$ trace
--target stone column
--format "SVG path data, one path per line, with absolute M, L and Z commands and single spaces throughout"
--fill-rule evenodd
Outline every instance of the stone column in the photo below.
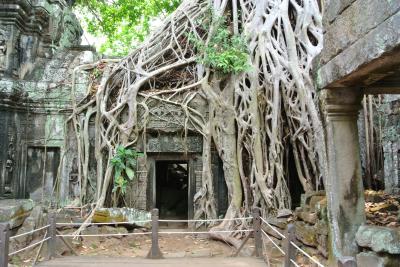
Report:
M 364 191 L 362 182 L 360 153 L 357 123 L 358 112 L 361 107 L 361 90 L 350 88 L 324 89 L 321 93 L 322 107 L 325 119 L 324 123 L 328 158 L 328 175 L 325 185 L 327 194 L 330 225 L 330 233 L 332 238 L 331 255 L 332 260 L 346 256 L 354 256 L 359 251 L 355 239 L 355 235 L 360 225 L 365 222 L 364 201 Z

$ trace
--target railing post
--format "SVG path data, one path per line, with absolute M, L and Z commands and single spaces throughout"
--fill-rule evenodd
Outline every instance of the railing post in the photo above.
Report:
M 159 217 L 159 213 L 158 209 L 153 209 L 151 215 L 152 223 L 151 221 L 152 227 L 152 232 L 151 236 L 152 238 L 152 242 L 150 250 L 147 256 L 147 258 L 152 259 L 159 259 L 163 258 L 162 252 L 160 250 L 158 240 L 158 235 L 159 223 L 158 221 Z
M 253 228 L 254 232 L 255 248 L 255 256 L 258 257 L 262 257 L 263 253 L 263 245 L 261 231 L 261 221 L 260 216 L 261 212 L 260 208 L 256 207 L 254 208 L 253 209 Z
M 8 223 L 0 223 L 0 267 L 8 267 L 8 263 L 9 245 L 10 231 Z
M 295 249 L 292 244 L 290 243 L 295 241 L 295 227 L 293 224 L 289 224 L 287 228 L 287 232 L 285 242 L 285 260 L 284 267 L 288 267 L 292 266 L 291 261 L 291 260 L 295 260 L 295 257 L 296 253 Z
M 51 211 L 51 212 L 48 213 L 48 222 L 49 226 L 48 231 L 48 237 L 50 237 L 51 238 L 47 240 L 47 247 L 48 255 L 48 259 L 54 258 L 56 255 L 56 218 L 55 213 Z
M 357 267 L 356 259 L 354 257 L 346 256 L 347 257 L 343 257 L 338 260 L 338 266 L 341 267 Z

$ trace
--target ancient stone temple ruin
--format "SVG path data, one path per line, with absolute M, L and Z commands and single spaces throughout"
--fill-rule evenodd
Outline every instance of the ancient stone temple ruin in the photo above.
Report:
M 393 195 L 400 194 L 400 15 L 400 1 L 356 0 L 331 0 L 322 5 L 324 36 L 322 51 L 313 62 L 313 76 L 317 89 L 327 153 L 327 179 L 320 189 L 305 192 L 296 169 L 293 148 L 287 150 L 285 177 L 291 197 L 291 210 L 280 210 L 270 218 L 272 224 L 284 231 L 288 221 L 296 223 L 296 238 L 304 246 L 325 259 L 354 257 L 359 266 L 389 266 L 400 259 L 399 205 L 392 206 L 388 214 L 397 216 L 393 225 L 369 223 L 365 203 L 375 198 L 363 193 L 368 184 L 363 177 L 368 176 L 377 188 Z M 10 204 L 11 199 L 30 199 L 47 207 L 65 207 L 90 205 L 100 197 L 102 186 L 97 179 L 99 170 L 96 160 L 95 109 L 84 118 L 71 116 L 77 107 L 76 103 L 90 104 L 87 96 L 94 96 L 89 91 L 104 82 L 95 71 L 110 72 L 120 60 L 103 58 L 93 47 L 81 45 L 82 29 L 72 10 L 72 1 L 56 0 L 5 0 L 0 3 L 0 200 Z M 198 208 L 194 202 L 201 197 L 205 139 L 193 122 L 187 119 L 186 110 L 171 103 L 152 101 L 146 107 L 138 105 L 137 118 L 147 118 L 144 131 L 137 137 L 134 149 L 145 154 L 137 159 L 136 178 L 128 186 L 123 202 L 116 202 L 121 206 L 147 211 L 158 207 L 161 218 L 193 219 Z M 228 209 L 230 199 L 221 158 L 213 144 L 211 154 L 212 189 L 215 197 L 216 217 L 223 217 Z M 380 133 L 366 131 L 367 124 L 376 122 L 376 118 L 370 118 L 363 103 L 363 96 L 373 98 L 379 96 L 379 105 L 373 109 L 381 118 L 376 126 Z M 195 96 L 187 107 L 209 118 L 209 107 L 204 98 Z M 77 129 L 66 121 L 79 119 L 90 134 L 82 142 Z M 183 70 L 179 70 L 167 82 L 184 82 L 187 78 Z M 372 152 L 380 162 L 372 173 L 369 160 Z M 104 196 L 111 200 L 113 191 L 109 189 Z M 87 165 L 85 171 L 79 167 L 78 160 Z M 12 227 L 20 226 L 26 213 Z M 364 145 L 371 144 L 371 139 L 376 139 L 372 149 Z M 83 185 L 80 177 L 85 177 L 88 182 Z M 156 86 L 164 87 L 162 79 Z M 374 261 L 382 265 L 367 265 Z M 0 215 L 0 221 L 8 220 Z M 147 97 L 140 94 L 139 100 Z M 83 161 L 79 153 L 86 157 Z M 292 146 L 289 140 L 285 145 Z
M 0 161 L 1 179 L 0 194 L 1 198 L 28 198 L 38 201 L 48 201 L 57 194 L 63 206 L 80 199 L 81 193 L 81 186 L 77 180 L 78 174 L 77 158 L 74 144 L 68 143 L 67 135 L 74 133 L 65 127 L 65 122 L 71 113 L 71 88 L 73 83 L 76 88 L 75 95 L 78 100 L 83 97 L 89 84 L 89 73 L 81 70 L 74 81 L 73 71 L 78 66 L 95 62 L 99 57 L 90 46 L 80 46 L 82 31 L 81 26 L 67 3 L 60 1 L 51 2 L 26 0 L 1 4 L 1 92 L 0 107 L 1 131 L 0 135 L 1 153 Z M 155 206 L 167 206 L 167 212 L 171 212 L 178 202 L 184 204 L 181 217 L 193 217 L 193 199 L 200 186 L 202 146 L 202 136 L 190 133 L 184 141 L 181 123 L 184 118 L 184 111 L 178 110 L 172 105 L 152 107 L 146 142 L 137 148 L 143 152 L 145 145 L 148 154 L 146 160 L 140 159 L 137 172 L 139 177 L 127 197 L 129 206 L 147 210 Z M 212 166 L 216 176 L 215 187 L 220 198 L 218 202 L 219 214 L 224 214 L 226 207 L 226 189 L 218 156 L 215 152 Z M 175 187 L 185 188 L 185 193 L 177 195 L 177 199 L 164 198 L 163 194 L 173 195 L 177 188 L 158 188 L 162 184 L 166 185 L 170 184 L 168 179 L 176 179 Z M 201 108 L 200 112 L 208 112 L 206 107 L 200 99 L 195 105 Z M 94 178 L 96 170 L 91 158 L 91 170 L 90 177 Z M 62 177 L 57 188 L 55 184 L 57 176 Z M 94 141 L 93 135 L 89 141 L 92 145 Z M 89 191 L 93 198 L 95 191 Z M 60 166 L 62 157 L 66 158 Z
M 19 1 L 1 1 L 0 6 L 0 79 L 0 123 L 1 127 L 0 136 L 0 198 L 29 198 L 40 201 L 45 195 L 48 199 L 52 192 L 59 165 L 61 153 L 64 149 L 64 122 L 70 111 L 71 76 L 73 70 L 76 66 L 95 61 L 97 56 L 91 47 L 84 47 L 80 46 L 82 31 L 81 26 L 67 4 L 63 1 L 37 1 L 23 0 Z M 77 83 L 77 92 L 84 93 L 87 79 L 83 74 Z

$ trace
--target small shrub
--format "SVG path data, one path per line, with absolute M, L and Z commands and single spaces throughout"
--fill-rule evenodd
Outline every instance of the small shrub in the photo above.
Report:
M 123 146 L 118 146 L 116 150 L 116 155 L 112 158 L 110 162 L 114 169 L 114 183 L 113 192 L 115 192 L 119 189 L 122 194 L 126 194 L 126 188 L 129 181 L 133 181 L 136 177 L 137 158 L 144 155 L 143 154 L 132 149 L 126 148 Z
M 231 33 L 225 19 L 225 18 L 215 18 L 214 29 L 215 29 L 211 35 L 209 42 L 207 44 L 203 41 L 193 35 L 188 35 L 189 41 L 193 43 L 199 54 L 202 54 L 198 58 L 197 62 L 218 71 L 220 71 L 225 74 L 232 73 L 236 74 L 250 69 L 251 67 L 248 61 L 249 54 L 245 39 L 240 35 L 235 35 Z

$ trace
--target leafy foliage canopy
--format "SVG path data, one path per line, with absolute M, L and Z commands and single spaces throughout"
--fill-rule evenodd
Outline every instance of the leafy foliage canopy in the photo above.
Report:
M 232 33 L 224 17 L 215 18 L 215 20 L 213 31 L 211 37 L 207 43 L 198 38 L 193 35 L 189 35 L 189 39 L 194 45 L 199 52 L 198 63 L 202 64 L 215 70 L 225 74 L 232 73 L 236 74 L 250 69 L 250 65 L 248 61 L 249 56 L 246 41 L 241 35 Z M 205 24 L 205 30 L 207 31 L 211 30 L 210 25 Z
M 149 32 L 150 28 L 150 22 L 157 17 L 171 13 L 177 8 L 182 0 L 77 0 L 74 8 L 84 16 L 87 31 L 97 37 L 105 37 L 106 41 L 100 48 L 100 52 L 118 56 L 123 56 L 128 54 L 136 44 L 142 41 Z

